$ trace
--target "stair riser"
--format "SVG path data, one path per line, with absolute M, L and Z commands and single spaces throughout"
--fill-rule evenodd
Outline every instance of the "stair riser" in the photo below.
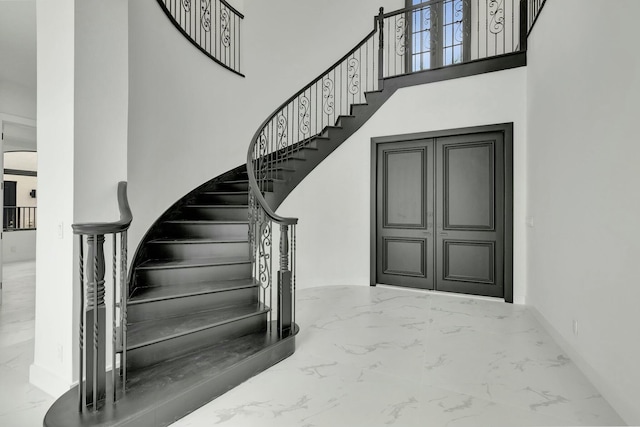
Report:
M 241 182 L 237 183 L 229 182 L 218 182 L 220 183 L 215 183 L 210 186 L 209 191 L 248 191 L 249 185 L 248 187 L 248 182 Z
M 128 305 L 128 322 L 133 323 L 148 320 L 160 319 L 184 314 L 240 305 L 245 305 L 258 302 L 258 287 L 245 288 L 212 293 L 139 304 Z
M 248 242 L 235 242 L 231 243 L 171 243 L 153 244 L 149 245 L 150 259 L 173 259 L 177 260 L 190 259 L 212 258 L 219 256 L 248 256 L 250 251 L 250 246 Z
M 266 329 L 267 314 L 265 313 L 210 328 L 197 332 L 162 341 L 151 345 L 127 351 L 127 369 L 134 369 L 158 363 L 162 361 L 183 355 L 201 348 L 213 345 L 224 340 L 245 335 Z
M 204 193 L 199 195 L 196 200 L 196 204 L 201 204 L 205 205 L 209 204 L 230 205 L 248 205 L 248 192 L 244 193 L 230 194 L 212 194 Z
M 242 263 L 240 264 L 229 264 L 209 266 L 168 269 L 138 269 L 136 272 L 138 286 L 170 286 L 182 283 L 195 283 L 206 282 L 216 280 L 224 280 L 243 279 L 251 277 L 251 267 L 250 263 Z
M 232 207 L 234 208 L 226 207 L 223 208 L 219 207 L 186 207 L 183 212 L 184 219 L 195 220 L 207 220 L 240 221 L 246 221 L 248 218 L 248 207 Z
M 249 229 L 248 224 L 164 224 L 164 230 L 167 237 L 186 238 L 213 238 L 218 239 L 241 240 L 247 238 Z

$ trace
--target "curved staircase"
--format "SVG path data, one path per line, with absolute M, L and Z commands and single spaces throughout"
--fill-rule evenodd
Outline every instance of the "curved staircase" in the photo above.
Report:
M 389 58 L 399 55 L 399 44 L 383 44 L 384 29 L 394 25 L 398 28 L 399 19 L 424 7 L 418 5 L 384 15 L 382 8 L 375 21 L 376 27 L 367 37 L 326 71 L 286 101 L 260 126 L 249 147 L 246 164 L 225 173 L 198 187 L 171 206 L 149 229 L 136 250 L 119 310 L 124 314 L 114 336 L 120 367 L 112 385 L 107 374 L 104 389 L 114 391 L 92 401 L 93 409 L 82 401 L 85 396 L 77 386 L 55 402 L 45 417 L 44 426 L 166 426 L 293 353 L 298 328 L 295 322 L 295 218 L 282 218 L 274 212 L 296 186 L 317 166 L 364 124 L 398 88 L 526 65 L 525 51 L 462 64 L 415 74 L 401 68 L 399 73 L 390 74 Z M 278 251 L 277 268 L 273 266 L 273 247 Z M 404 56 L 399 63 L 407 64 Z

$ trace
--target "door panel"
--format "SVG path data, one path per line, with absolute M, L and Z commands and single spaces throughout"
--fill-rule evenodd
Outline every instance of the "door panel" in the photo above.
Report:
M 444 145 L 443 149 L 444 223 L 444 229 L 490 230 L 494 229 L 494 209 L 495 205 L 494 192 L 493 160 L 494 156 L 494 144 L 490 141 L 477 144 Z
M 423 140 L 418 142 L 381 144 L 377 148 L 377 179 L 376 270 L 378 283 L 433 289 L 434 282 L 433 225 L 434 184 L 433 169 L 433 140 Z
M 496 133 L 439 138 L 436 142 L 436 207 L 437 223 L 436 246 L 437 290 L 500 297 L 504 294 L 503 260 L 504 244 L 504 169 L 502 160 L 504 147 L 502 134 Z

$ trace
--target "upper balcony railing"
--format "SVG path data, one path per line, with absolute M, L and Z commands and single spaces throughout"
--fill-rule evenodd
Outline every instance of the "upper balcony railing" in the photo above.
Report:
M 226 0 L 157 0 L 160 5 L 179 31 L 206 55 L 219 64 L 233 72 L 242 76 L 241 69 L 241 23 L 245 16 L 234 8 Z
M 528 34 L 530 33 L 538 18 L 547 0 L 528 0 L 528 7 L 527 9 L 528 13 L 527 17 L 528 21 Z
M 433 0 L 422 2 L 410 7 L 388 13 L 381 13 L 378 17 L 383 40 L 381 77 L 386 78 L 449 66 L 518 52 L 526 48 L 526 34 L 521 31 L 526 28 L 526 3 L 519 0 Z
M 3 231 L 36 230 L 36 207 L 6 206 L 4 207 L 3 224 Z
M 258 128 L 249 146 L 246 162 L 250 188 L 250 236 L 254 277 L 269 296 L 274 283 L 278 285 L 278 319 L 280 331 L 285 334 L 295 320 L 296 242 L 296 226 L 298 219 L 278 216 L 269 202 L 269 195 L 283 177 L 283 164 L 298 151 L 312 144 L 322 145 L 328 129 L 339 124 L 342 116 L 349 116 L 354 105 L 367 102 L 365 93 L 385 89 L 385 79 L 481 61 L 489 58 L 515 56 L 526 50 L 526 39 L 529 26 L 527 7 L 532 0 L 432 0 L 386 14 L 382 8 L 374 20 L 374 28 L 363 40 L 330 67 L 280 105 Z M 273 269 L 273 247 L 279 252 L 279 272 Z M 523 64 L 519 55 L 512 63 Z

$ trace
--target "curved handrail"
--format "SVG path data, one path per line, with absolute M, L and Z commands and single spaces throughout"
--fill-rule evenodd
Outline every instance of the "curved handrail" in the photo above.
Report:
M 83 223 L 73 224 L 72 226 L 74 234 L 95 235 L 102 235 L 122 232 L 128 229 L 133 219 L 127 196 L 127 181 L 122 181 L 118 183 L 117 196 L 120 215 L 120 220 L 115 222 L 103 223 Z
M 240 25 L 245 16 L 225 0 L 165 0 L 156 0 L 169 19 L 180 33 L 192 43 L 195 47 L 212 60 L 228 70 L 244 78 L 245 76 L 241 71 L 241 59 L 240 50 L 241 34 Z
M 277 215 L 268 204 L 259 187 L 253 168 L 253 155 L 260 136 L 269 123 L 285 108 L 335 69 L 368 42 L 378 32 L 376 27 L 366 37 L 347 53 L 316 78 L 293 95 L 278 107 L 274 111 L 268 118 L 264 120 L 254 135 L 248 149 L 247 156 L 247 169 L 250 193 L 252 193 L 268 218 L 276 223 L 284 225 L 292 225 L 298 223 L 298 218 L 288 218 Z

